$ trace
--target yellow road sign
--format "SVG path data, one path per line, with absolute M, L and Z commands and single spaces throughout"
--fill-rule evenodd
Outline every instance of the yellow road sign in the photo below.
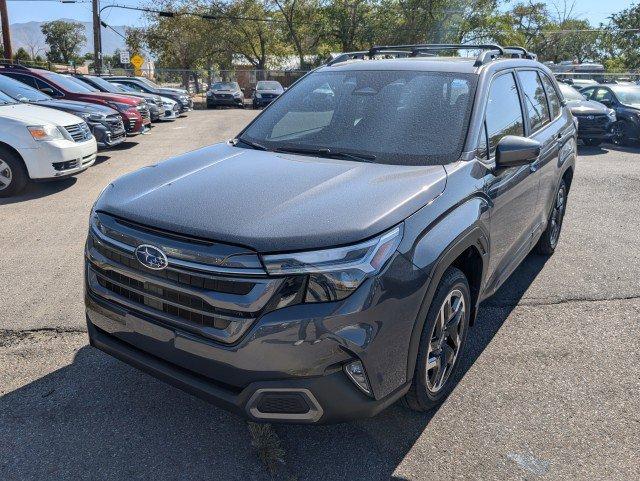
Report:
M 141 56 L 137 54 L 136 54 L 131 57 L 130 61 L 132 65 L 138 69 L 140 69 L 144 62 L 144 58 Z

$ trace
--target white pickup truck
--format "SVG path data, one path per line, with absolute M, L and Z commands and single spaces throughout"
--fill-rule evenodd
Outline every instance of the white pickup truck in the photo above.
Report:
M 70 114 L 49 108 L 19 103 L 12 98 L 0 92 L 0 197 L 7 197 L 19 193 L 31 179 L 33 181 L 63 178 L 77 174 L 85 170 L 95 162 L 97 149 L 96 141 L 86 123 L 80 118 Z

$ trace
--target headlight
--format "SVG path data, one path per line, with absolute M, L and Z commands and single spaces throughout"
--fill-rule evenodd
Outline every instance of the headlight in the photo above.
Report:
M 185 95 L 181 95 L 180 98 L 181 101 L 186 102 L 189 100 L 189 96 Z
M 611 121 L 616 121 L 617 119 L 616 115 L 615 110 L 611 109 L 608 109 L 607 115 Z
M 91 122 L 100 122 L 105 120 L 106 119 L 106 115 L 97 113 L 85 113 L 80 116 L 86 121 Z
M 30 132 L 32 136 L 35 140 L 40 141 L 61 140 L 65 138 L 62 132 L 57 126 L 53 125 L 41 125 L 37 126 L 29 126 L 27 127 Z
M 111 101 L 106 103 L 108 104 L 108 105 L 117 110 L 121 112 L 127 111 L 133 108 L 133 106 L 129 104 L 125 103 Z
M 261 94 L 256 92 L 255 95 L 256 98 L 262 98 L 262 95 Z
M 209 90 L 209 91 L 206 92 L 207 97 L 208 96 L 212 96 L 213 94 L 213 92 Z
M 240 92 L 234 92 L 233 96 L 237 98 L 241 97 L 242 93 Z
M 355 245 L 323 250 L 285 254 L 263 255 L 263 261 L 268 273 L 272 275 L 308 275 L 308 279 L 304 302 L 324 302 L 344 299 L 359 287 L 365 279 L 379 272 L 395 251 L 399 244 L 402 237 L 402 226 L 400 225 L 377 237 Z

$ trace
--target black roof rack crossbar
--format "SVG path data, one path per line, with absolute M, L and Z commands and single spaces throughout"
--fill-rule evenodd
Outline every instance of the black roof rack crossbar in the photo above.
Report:
M 536 55 L 529 52 L 524 48 L 515 46 L 503 47 L 496 44 L 408 44 L 404 45 L 380 45 L 372 46 L 368 51 L 347 52 L 337 56 L 326 65 L 330 65 L 356 59 L 364 60 L 366 58 L 372 59 L 377 55 L 394 55 L 398 57 L 404 56 L 409 57 L 415 57 L 421 55 L 429 55 L 431 52 L 439 50 L 480 50 L 475 62 L 474 66 L 480 66 L 500 56 L 505 56 L 509 54 L 523 58 L 532 59 L 537 59 Z
M 27 70 L 28 72 L 28 68 L 12 60 L 0 59 L 0 67 L 9 67 L 21 70 Z

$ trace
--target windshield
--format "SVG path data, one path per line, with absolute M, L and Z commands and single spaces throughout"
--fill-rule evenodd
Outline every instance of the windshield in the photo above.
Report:
M 283 89 L 280 83 L 276 81 L 259 81 L 256 86 L 256 90 L 281 90 Z
M 100 92 L 100 90 L 89 84 L 77 78 L 70 75 L 65 75 L 66 78 L 71 80 L 82 87 L 83 87 L 92 92 Z
M 17 100 L 23 102 L 36 102 L 49 100 L 52 98 L 45 94 L 23 83 L 2 75 L 0 75 L 0 91 Z
M 640 106 L 640 87 L 630 86 L 619 86 L 612 85 L 610 87 L 617 97 L 622 104 L 633 106 Z
M 238 84 L 235 82 L 217 82 L 212 85 L 211 89 L 214 90 L 235 90 L 239 88 Z
M 113 85 L 118 89 L 123 92 L 136 92 L 135 90 L 127 85 L 114 82 Z
M 284 93 L 280 99 L 254 121 L 242 134 L 240 138 L 263 146 L 271 150 L 284 149 L 326 149 L 369 157 L 368 161 L 393 164 L 410 165 L 445 164 L 459 158 L 466 135 L 468 119 L 477 77 L 470 74 L 410 71 L 354 71 L 324 72 L 320 71 L 307 76 Z
M 111 83 L 107 81 L 102 78 L 94 76 L 87 76 L 87 78 L 104 90 L 104 91 L 112 93 L 117 93 L 121 91 L 117 88 Z
M 44 71 L 40 74 L 63 89 L 69 92 L 83 94 L 90 93 L 91 91 L 84 83 L 80 83 L 72 77 L 48 71 Z
M 16 104 L 16 100 L 7 95 L 2 92 L 0 92 L 0 105 Z
M 574 88 L 566 84 L 560 83 L 560 89 L 564 97 L 568 101 L 582 101 L 586 99 L 581 93 Z

